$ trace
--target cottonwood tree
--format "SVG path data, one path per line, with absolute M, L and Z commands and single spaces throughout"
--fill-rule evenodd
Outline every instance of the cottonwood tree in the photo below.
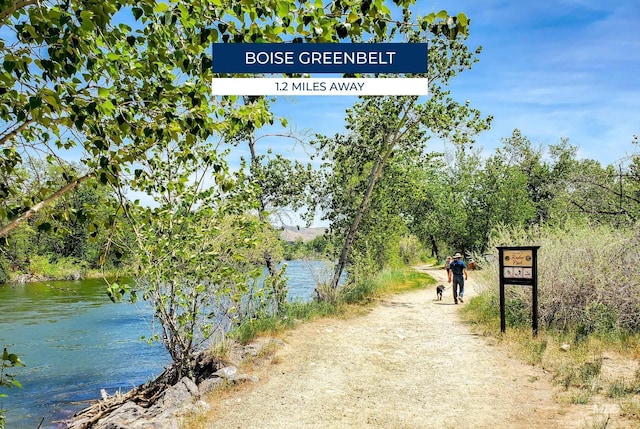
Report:
M 444 211 L 448 219 L 449 230 L 445 231 L 446 242 L 449 248 L 456 251 L 477 252 L 485 252 L 490 236 L 495 229 L 502 226 L 526 229 L 531 226 L 549 222 L 559 211 L 559 200 L 564 192 L 567 175 L 571 167 L 572 152 L 570 147 L 562 144 L 550 146 L 548 158 L 542 147 L 537 148 L 516 129 L 511 137 L 502 139 L 502 146 L 497 149 L 494 154 L 484 159 L 478 150 L 470 150 L 462 147 L 457 148 L 451 163 L 444 173 L 452 197 L 448 205 L 449 209 Z
M 443 153 L 434 153 L 425 158 L 412 175 L 413 181 L 413 193 L 407 204 L 406 215 L 409 228 L 419 239 L 429 247 L 432 256 L 440 256 L 446 245 L 452 217 L 450 212 L 454 206 L 450 196 L 451 185 L 445 172 L 446 163 Z
M 203 140 L 231 125 L 224 119 L 229 111 L 237 109 L 234 97 L 212 98 L 210 94 L 211 73 L 210 43 L 275 42 L 291 41 L 314 42 L 360 41 L 373 33 L 383 38 L 405 22 L 397 22 L 394 17 L 407 10 L 413 1 L 398 1 L 393 10 L 383 1 L 297 2 L 291 0 L 180 2 L 113 0 L 106 3 L 86 0 L 39 2 L 27 0 L 0 0 L 0 57 L 2 61 L 0 72 L 0 197 L 8 198 L 22 181 L 15 171 L 30 157 L 40 157 L 53 164 L 66 153 L 80 159 L 87 167 L 85 175 L 67 177 L 67 183 L 57 188 L 43 187 L 36 198 L 21 203 L 0 212 L 0 237 L 6 236 L 11 230 L 63 194 L 72 190 L 90 177 L 97 177 L 104 183 L 117 180 L 127 166 L 144 157 L 147 150 L 159 141 L 174 140 L 180 136 L 190 141 Z M 243 118 L 260 126 L 267 118 L 246 110 Z
M 617 227 L 630 226 L 637 222 L 640 217 L 640 157 L 635 154 L 618 160 L 615 164 L 603 165 L 597 161 L 588 159 L 578 160 L 571 158 L 571 162 L 563 181 L 562 193 L 555 203 L 553 213 L 554 217 L 560 217 L 560 213 L 566 213 L 572 217 L 582 217 L 586 216 L 592 221 Z
M 245 120 L 234 112 L 228 118 L 236 125 L 225 133 L 225 140 L 237 147 L 246 144 L 249 150 L 249 166 L 246 180 L 255 186 L 258 209 L 258 218 L 265 223 L 283 224 L 282 218 L 287 216 L 286 211 L 302 209 L 307 206 L 308 196 L 316 181 L 316 173 L 308 162 L 306 165 L 296 160 L 291 160 L 278 153 L 273 153 L 267 142 L 274 140 L 281 143 L 289 141 L 304 148 L 307 144 L 305 135 L 291 131 L 279 133 L 270 133 L 258 135 L 255 124 Z M 277 314 L 285 309 L 287 291 L 284 267 L 277 267 L 283 258 L 282 246 L 276 243 L 263 247 L 262 255 L 267 272 L 264 282 L 269 285 L 268 289 L 274 298 L 274 310 Z M 253 111 L 256 102 L 262 97 L 244 97 L 244 107 Z M 284 128 L 287 124 L 287 120 L 281 117 L 280 122 Z
M 188 152 L 180 149 L 174 143 L 166 146 L 154 145 L 147 160 L 139 162 L 134 179 L 126 185 L 153 198 L 155 205 L 143 206 L 130 201 L 126 195 L 127 189 L 121 188 L 122 210 L 134 235 L 133 246 L 128 250 L 137 255 L 137 263 L 133 270 L 134 287 L 118 283 L 111 284 L 108 292 L 113 299 L 120 299 L 125 292 L 131 293 L 134 299 L 140 295 L 151 304 L 161 331 L 160 339 L 169 352 L 173 362 L 172 382 L 185 375 L 193 376 L 193 354 L 215 336 L 221 337 L 244 318 L 254 316 L 263 308 L 255 296 L 245 299 L 251 287 L 262 274 L 262 262 L 251 255 L 261 241 L 266 241 L 264 234 L 266 226 L 250 213 L 255 207 L 251 186 L 243 186 L 242 171 L 233 175 L 214 149 L 205 144 L 192 145 Z M 125 246 L 128 241 L 126 235 L 121 245 Z M 194 164 L 193 158 L 201 161 Z
M 450 139 L 458 145 L 469 145 L 473 135 L 488 127 L 491 118 L 482 118 L 480 112 L 470 107 L 469 102 L 461 103 L 455 101 L 443 87 L 458 73 L 470 67 L 475 60 L 475 54 L 462 43 L 467 31 L 453 34 L 450 26 L 445 33 L 438 27 L 425 25 L 423 31 L 417 30 L 406 32 L 410 41 L 426 37 L 426 33 L 432 30 L 436 35 L 429 45 L 429 98 L 424 101 L 415 96 L 391 97 L 365 97 L 347 112 L 347 134 L 319 140 L 320 149 L 332 167 L 327 179 L 331 191 L 321 205 L 335 228 L 343 235 L 342 247 L 329 289 L 336 289 L 340 278 L 348 260 L 350 250 L 357 236 L 363 216 L 367 213 L 377 183 L 391 159 L 397 152 L 423 150 L 428 139 L 432 136 Z M 465 29 L 468 20 L 464 17 Z
M 505 208 L 500 209 L 508 224 L 515 225 L 524 221 L 524 226 L 539 225 L 564 219 L 567 213 L 567 194 L 576 184 L 571 177 L 580 169 L 576 160 L 576 147 L 570 145 L 567 139 L 562 139 L 559 143 L 545 147 L 541 145 L 534 146 L 529 139 L 516 129 L 510 137 L 502 139 L 502 145 L 490 159 L 487 166 L 495 169 L 494 174 L 501 171 L 505 178 L 521 183 L 520 189 L 525 191 L 526 195 L 517 192 L 513 188 L 509 193 L 514 196 L 510 202 L 512 206 L 508 216 Z M 535 210 L 533 214 L 527 214 L 531 209 Z M 510 187 L 509 183 L 503 186 Z

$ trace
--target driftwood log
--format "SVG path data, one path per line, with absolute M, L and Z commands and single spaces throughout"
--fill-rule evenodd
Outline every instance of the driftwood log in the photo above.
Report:
M 127 402 L 132 402 L 143 408 L 149 408 L 155 404 L 169 388 L 181 380 L 183 374 L 179 374 L 175 366 L 171 366 L 155 379 L 133 389 L 127 393 L 110 396 L 96 402 L 73 416 L 71 420 L 66 422 L 68 429 L 90 429 L 99 421 L 112 413 Z M 217 372 L 228 364 L 204 352 L 200 352 L 192 360 L 193 373 L 189 377 L 197 384 L 213 376 Z

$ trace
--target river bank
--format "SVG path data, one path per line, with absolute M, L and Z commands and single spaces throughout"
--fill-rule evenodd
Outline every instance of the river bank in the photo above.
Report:
M 6 410 L 6 428 L 36 428 L 44 418 L 41 429 L 52 429 L 58 427 L 50 422 L 64 420 L 86 406 L 89 402 L 100 398 L 103 389 L 110 397 L 128 391 L 158 376 L 171 360 L 160 343 L 147 341 L 155 332 L 152 322 L 154 312 L 140 299 L 135 305 L 127 302 L 112 303 L 106 294 L 104 280 L 98 279 L 71 281 L 52 281 L 5 285 L 0 285 L 0 347 L 6 346 L 12 353 L 16 353 L 27 366 L 10 371 L 22 385 L 22 389 L 1 390 L 9 396 L 0 400 L 0 408 Z M 322 261 L 289 261 L 287 272 L 289 283 L 289 300 L 306 301 L 313 297 L 317 275 L 327 266 Z
M 109 270 L 87 269 L 81 267 L 76 269 L 60 269 L 50 270 L 54 273 L 33 273 L 15 272 L 10 274 L 8 281 L 3 284 L 10 285 L 43 282 L 70 281 L 88 280 L 106 278 L 113 278 L 122 275 L 122 270 L 117 269 Z

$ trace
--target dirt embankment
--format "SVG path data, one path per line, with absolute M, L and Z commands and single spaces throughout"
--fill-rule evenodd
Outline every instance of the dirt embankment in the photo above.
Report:
M 476 335 L 459 319 L 458 310 L 464 304 L 454 305 L 450 287 L 446 288 L 443 301 L 436 301 L 435 286 L 417 291 L 385 298 L 364 316 L 345 320 L 322 320 L 306 324 L 287 334 L 273 356 L 246 370 L 260 380 L 222 394 L 211 402 L 212 409 L 207 427 L 218 428 L 545 428 L 581 428 L 603 418 L 602 411 L 592 405 L 560 405 L 553 399 L 557 388 L 551 384 L 550 375 L 539 368 L 532 367 L 510 357 L 490 339 Z M 421 267 L 441 283 L 446 284 L 445 271 Z M 465 297 L 470 298 L 475 294 L 473 273 L 469 275 Z

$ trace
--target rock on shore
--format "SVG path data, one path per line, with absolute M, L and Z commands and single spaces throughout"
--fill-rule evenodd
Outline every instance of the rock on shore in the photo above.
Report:
M 234 364 L 223 365 L 205 353 L 201 353 L 196 358 L 196 371 L 199 383 L 187 377 L 183 377 L 176 383 L 162 390 L 145 404 L 140 399 L 140 394 L 147 386 L 143 386 L 123 395 L 107 396 L 92 406 L 76 414 L 71 420 L 66 422 L 66 428 L 72 429 L 179 429 L 183 418 L 189 414 L 206 412 L 210 406 L 202 399 L 216 388 L 226 385 L 243 383 L 248 381 L 255 382 L 257 378 L 240 373 Z M 233 362 L 241 363 L 247 356 L 258 356 L 265 344 L 259 340 L 252 343 L 234 348 L 231 353 L 234 358 Z

